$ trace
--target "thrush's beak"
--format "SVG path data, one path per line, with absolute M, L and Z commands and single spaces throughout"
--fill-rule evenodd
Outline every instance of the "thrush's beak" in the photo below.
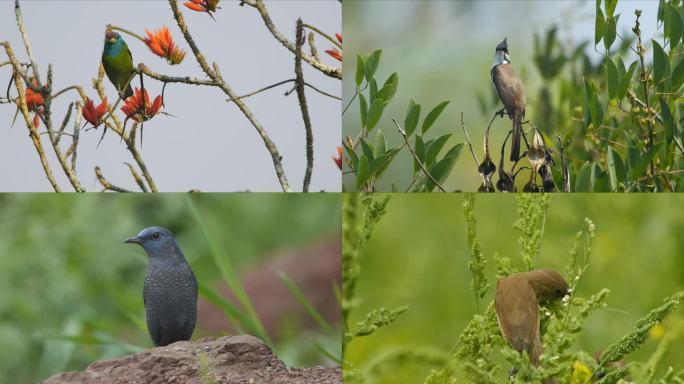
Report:
M 125 240 L 122 242 L 127 243 L 142 244 L 142 239 L 138 238 L 140 237 L 134 236 L 136 237 L 132 237 Z

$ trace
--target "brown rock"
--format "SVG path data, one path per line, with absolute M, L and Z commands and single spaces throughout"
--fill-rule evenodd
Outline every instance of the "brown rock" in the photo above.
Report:
M 302 384 L 337 384 L 342 382 L 340 367 L 328 368 L 321 367 L 288 369 L 260 339 L 245 335 L 216 338 L 205 338 L 195 341 L 181 341 L 117 359 L 99 361 L 92 364 L 83 372 L 65 372 L 53 376 L 43 382 L 47 384 L 79 383 L 86 384 L 94 383 L 103 384 L 177 384 L 243 383 L 248 384 L 274 383 L 283 384 L 293 383 Z

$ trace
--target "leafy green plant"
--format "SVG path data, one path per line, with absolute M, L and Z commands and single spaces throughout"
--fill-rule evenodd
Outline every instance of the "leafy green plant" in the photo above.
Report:
M 538 119 L 547 138 L 558 133 L 567 144 L 571 189 L 578 192 L 629 191 L 684 191 L 684 142 L 682 88 L 684 81 L 684 58 L 681 38 L 684 13 L 681 0 L 659 1 L 657 20 L 662 40 L 658 41 L 656 35 L 647 40 L 640 27 L 641 10 L 637 9 L 627 23 L 632 26 L 630 32 L 618 33 L 621 14 L 615 14 L 617 0 L 598 0 L 596 4 L 594 44 L 596 50 L 603 48 L 604 56 L 601 62 L 593 64 L 584 50 L 593 42 L 585 42 L 573 49 L 566 48 L 557 40 L 555 27 L 548 30 L 544 39 L 535 35 L 534 54 L 535 64 L 544 79 L 544 84 L 539 91 Z M 557 180 L 562 176 L 555 174 Z
M 641 347 L 649 335 L 677 306 L 684 296 L 684 292 L 678 292 L 664 299 L 662 303 L 635 323 L 633 329 L 613 343 L 607 343 L 600 355 L 577 348 L 576 341 L 583 333 L 590 332 L 586 323 L 595 311 L 606 309 L 609 289 L 599 287 L 587 294 L 582 293 L 583 277 L 591 266 L 591 255 L 597 233 L 596 227 L 591 219 L 585 218 L 585 227 L 577 232 L 567 254 L 564 275 L 570 288 L 570 294 L 558 302 L 544 304 L 540 309 L 540 328 L 545 352 L 538 367 L 533 366 L 526 354 L 522 355 L 513 349 L 500 334 L 493 300 L 477 306 L 476 312 L 467 323 L 449 350 L 433 347 L 429 345 L 388 347 L 361 366 L 345 361 L 345 382 L 359 383 L 382 382 L 397 382 L 397 370 L 408 365 L 433 368 L 424 381 L 429 384 L 470 382 L 477 383 L 501 383 L 509 380 L 509 368 L 514 367 L 518 371 L 510 380 L 517 383 L 541 383 L 553 378 L 558 383 L 615 383 L 622 377 L 641 383 L 678 383 L 684 380 L 684 369 L 673 367 L 660 367 L 669 348 L 684 332 L 684 325 L 675 323 L 666 336 L 661 338 L 656 351 L 646 360 L 623 362 L 623 358 Z M 483 251 L 485 246 L 477 234 L 476 194 L 466 194 L 463 205 L 468 249 L 470 256 L 468 267 L 472 275 L 471 286 L 476 301 L 483 299 L 492 287 L 491 281 L 517 272 L 541 268 L 540 257 L 546 226 L 547 212 L 552 205 L 551 194 L 521 194 L 517 196 L 517 217 L 513 222 L 513 229 L 519 232 L 518 243 L 519 257 L 500 256 L 496 251 L 490 258 Z M 344 270 L 357 271 L 349 276 L 359 277 L 358 262 L 355 244 L 364 244 L 370 233 L 361 234 L 367 206 L 359 202 L 361 197 L 345 196 L 344 237 Z M 353 295 L 347 299 L 347 304 L 357 305 L 359 299 Z M 394 319 L 387 315 L 381 325 Z M 493 271 L 496 276 L 489 276 L 487 271 Z
M 399 75 L 394 71 L 379 88 L 375 75 L 380 63 L 382 50 L 377 50 L 364 57 L 357 55 L 357 64 L 355 78 L 355 93 L 347 108 L 358 98 L 360 117 L 360 131 L 355 139 L 349 137 L 344 141 L 346 164 L 344 170 L 345 178 L 349 179 L 353 175 L 353 189 L 359 191 L 375 191 L 375 182 L 380 178 L 400 152 L 405 148 L 410 152 L 414 160 L 412 181 L 404 190 L 419 192 L 430 192 L 436 189 L 446 192 L 441 184 L 447 179 L 463 148 L 463 143 L 458 143 L 443 151 L 452 134 L 446 134 L 430 139 L 426 136 L 450 101 L 443 101 L 429 111 L 419 126 L 422 107 L 412 99 L 409 103 L 402 127 L 396 120 L 392 119 L 393 125 L 403 139 L 403 144 L 389 148 L 383 130 L 378 127 L 372 144 L 368 139 L 374 129 L 379 126 L 386 106 L 392 101 L 399 84 Z M 397 191 L 399 187 L 393 184 L 392 190 Z
M 595 225 L 587 217 L 585 229 L 578 232 L 569 253 L 566 274 L 571 293 L 560 303 L 547 304 L 540 309 L 540 325 L 545 349 L 539 368 L 531 365 L 528 357 L 517 352 L 502 338 L 498 326 L 493 302 L 489 303 L 483 314 L 476 314 L 460 335 L 445 364 L 427 377 L 425 383 L 452 383 L 464 377 L 475 383 L 501 383 L 506 374 L 495 358 L 497 349 L 508 363 L 517 369 L 514 383 L 540 383 L 552 378 L 559 382 L 582 383 L 596 382 L 614 383 L 623 376 L 642 377 L 649 374 L 653 380 L 654 364 L 650 362 L 632 362 L 625 366 L 609 365 L 637 349 L 644 343 L 650 329 L 672 312 L 684 296 L 684 292 L 679 292 L 665 299 L 662 305 L 652 311 L 637 322 L 632 330 L 619 340 L 605 349 L 598 360 L 586 351 L 571 351 L 574 340 L 583 329 L 583 322 L 596 310 L 605 307 L 609 290 L 604 288 L 585 299 L 576 295 L 582 276 L 588 268 L 593 240 L 596 235 Z M 521 260 L 525 270 L 538 268 L 535 257 L 542 242 L 546 210 L 549 205 L 548 195 L 521 194 L 518 198 L 518 218 L 513 226 L 521 232 L 518 243 L 521 249 Z M 473 273 L 473 290 L 482 298 L 488 287 L 486 280 L 477 271 L 484 271 L 486 260 L 475 252 L 472 256 L 470 269 Z M 479 244 L 474 228 L 474 195 L 470 195 L 464 203 L 469 244 Z M 495 256 L 498 278 L 518 271 L 508 258 Z M 668 373 L 672 380 L 684 378 L 684 370 L 676 374 Z M 578 252 L 581 248 L 583 257 L 578 259 Z
M 349 321 L 350 312 L 360 304 L 361 299 L 355 293 L 355 288 L 361 273 L 359 259 L 361 251 L 370 238 L 374 227 L 384 214 L 390 197 L 377 201 L 369 194 L 344 194 L 343 219 L 343 242 L 342 259 L 343 263 L 342 292 L 343 356 L 348 344 L 360 337 L 369 336 L 382 327 L 392 324 L 409 307 L 403 306 L 393 309 L 377 308 L 367 313 L 362 321 L 357 322 L 354 326 L 350 326 Z M 345 359 L 343 366 L 343 379 L 345 383 L 363 382 L 367 373 L 358 371 L 351 362 Z

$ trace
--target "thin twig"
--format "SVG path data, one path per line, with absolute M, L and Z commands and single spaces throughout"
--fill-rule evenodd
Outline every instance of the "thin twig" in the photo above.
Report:
M 320 61 L 320 56 L 319 58 L 318 52 L 315 46 L 315 41 L 314 43 L 315 36 L 313 33 L 309 33 L 308 38 L 308 43 L 310 47 L 311 54 L 316 60 Z
M 243 0 L 243 3 L 256 8 L 259 12 L 266 26 L 273 36 L 285 47 L 293 53 L 295 53 L 296 49 L 295 45 L 279 32 L 275 26 L 262 0 Z M 342 79 L 342 69 L 331 66 L 327 65 L 306 54 L 302 54 L 302 59 L 321 72 L 328 76 L 339 79 Z
M 14 83 L 18 93 L 18 108 L 22 115 L 28 128 L 30 137 L 38 154 L 42 166 L 48 180 L 55 192 L 60 192 L 61 189 L 55 179 L 46 157 L 38 132 L 29 114 L 25 96 L 25 92 L 22 81 L 20 76 L 15 76 L 15 80 Z M 15 73 L 19 73 L 20 65 L 15 56 L 9 42 L 0 42 L 0 43 L 5 49 L 7 55 L 15 70 Z
M 24 24 L 23 18 L 20 7 L 19 0 L 15 0 L 15 14 L 19 30 L 28 56 L 30 61 L 34 79 L 40 84 L 40 75 L 37 67 L 36 62 Z
M 103 175 L 101 170 L 99 166 L 96 166 L 95 169 L 96 178 L 100 183 L 103 186 L 104 190 L 108 190 L 116 192 L 127 193 L 131 192 L 133 191 L 120 187 L 116 186 L 110 183 Z
M 414 158 L 414 159 L 419 165 L 424 174 L 443 192 L 447 192 L 441 185 L 427 170 L 419 159 L 417 155 L 411 147 L 408 141 L 406 134 L 398 124 L 395 119 L 392 119 L 395 125 L 402 136 L 404 140 L 405 144 Z
M 319 34 L 334 44 L 337 48 L 342 49 L 342 44 L 338 42 L 338 41 L 322 31 L 316 27 L 306 23 L 303 24 L 304 27 L 312 30 Z
M 210 68 L 204 56 L 196 44 L 189 31 L 182 15 L 175 0 L 169 0 L 169 4 L 176 20 L 178 26 L 201 68 L 210 79 L 217 83 L 219 88 L 232 99 L 241 111 L 254 127 L 262 139 L 266 148 L 271 155 L 275 171 L 279 182 L 283 191 L 287 192 L 291 191 L 288 181 L 282 166 L 282 156 L 280 155 L 276 146 L 266 131 L 243 101 L 239 99 L 237 95 L 222 78 L 217 63 Z
M 134 179 L 143 192 L 148 192 L 148 190 L 143 181 L 141 177 L 130 163 L 126 162 L 124 163 L 128 166 L 131 173 Z
M 473 147 L 469 138 L 469 136 L 465 126 L 464 119 L 464 115 L 462 111 L 461 114 L 461 125 L 462 129 L 464 132 L 467 144 L 476 164 L 478 167 L 480 163 L 474 151 Z
M 305 129 L 306 139 L 306 156 L 307 160 L 303 185 L 303 192 L 308 192 L 312 174 L 314 158 L 313 155 L 313 135 L 304 86 L 304 80 L 301 63 L 302 46 L 305 41 L 303 33 L 303 22 L 298 18 L 296 28 L 296 41 L 295 64 L 295 73 L 297 80 L 296 88 Z

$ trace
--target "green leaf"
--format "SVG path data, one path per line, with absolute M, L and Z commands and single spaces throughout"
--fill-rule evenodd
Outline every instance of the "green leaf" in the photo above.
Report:
M 606 21 L 605 29 L 604 34 L 604 47 L 609 50 L 616 38 L 616 30 L 617 18 L 608 17 Z
M 603 107 L 599 100 L 593 85 L 590 81 L 585 78 L 585 90 L 590 113 L 591 123 L 595 129 L 599 128 L 603 121 L 603 116 L 604 114 Z
M 625 76 L 621 78 L 619 87 L 617 95 L 617 100 L 621 100 L 624 98 L 631 83 L 634 73 L 638 66 L 638 62 L 636 59 L 630 66 L 629 70 L 626 72 Z
M 660 45 L 656 40 L 652 40 L 653 46 L 653 78 L 654 84 L 658 84 L 665 74 L 667 57 L 663 49 Z
M 375 137 L 373 155 L 374 153 L 374 157 L 377 157 L 384 154 L 386 151 L 386 143 L 384 135 L 382 131 L 383 130 L 378 130 Z
M 679 89 L 684 81 L 684 59 L 680 59 L 679 63 L 676 66 L 672 73 L 672 85 L 673 85 L 672 89 L 675 90 L 679 90 Z
M 374 103 L 377 97 L 377 83 L 375 79 L 371 79 L 369 83 L 369 100 L 370 104 Z
M 367 130 L 369 132 L 376 126 L 380 119 L 384 110 L 386 104 L 384 100 L 380 99 L 375 99 L 370 108 L 368 114 Z
M 607 149 L 607 159 L 608 171 L 610 182 L 611 191 L 617 192 L 620 185 L 624 182 L 626 178 L 626 174 L 625 170 L 624 165 L 618 153 L 609 145 Z
M 661 109 L 661 115 L 665 132 L 666 140 L 668 144 L 672 142 L 675 132 L 675 126 L 673 117 L 669 107 L 667 103 L 664 98 L 661 96 L 659 97 Z
M 639 175 L 638 171 L 640 159 L 641 155 L 639 149 L 635 140 L 631 135 L 627 135 L 627 172 L 629 179 L 633 181 L 637 179 Z
M 595 45 L 596 45 L 600 42 L 604 35 L 605 25 L 605 19 L 603 13 L 600 8 L 600 5 L 597 5 L 596 13 L 595 26 Z
M 357 54 L 357 63 L 356 74 L 355 78 L 356 86 L 358 89 L 360 87 L 363 81 L 364 77 L 364 67 L 365 65 L 364 60 L 361 56 Z
M 421 163 L 424 163 L 425 155 L 425 145 L 423 141 L 421 136 L 417 135 L 415 137 L 415 141 L 414 150 L 416 153 L 416 155 Z M 418 171 L 420 168 L 419 163 L 414 160 L 414 173 Z
M 605 61 L 607 81 L 609 93 L 609 99 L 615 99 L 618 93 L 618 81 L 619 83 L 618 75 L 618 71 L 616 66 L 613 61 L 610 57 L 606 57 Z
M 429 168 L 429 172 L 432 176 L 439 184 L 443 184 L 449 175 L 453 167 L 460 155 L 460 150 L 458 150 L 451 154 L 452 155 L 447 155 L 433 166 Z M 428 191 L 432 191 L 437 185 L 429 178 L 427 178 L 426 183 L 426 187 Z M 462 148 L 463 144 L 460 144 Z
M 367 118 L 368 114 L 368 105 L 365 96 L 361 93 L 359 93 L 359 99 L 360 115 L 362 127 L 367 127 L 367 122 L 368 122 Z
M 408 138 L 415 130 L 417 126 L 420 116 L 421 108 L 420 104 L 415 104 L 414 100 L 411 99 L 408 106 L 404 127 Z
M 609 17 L 613 17 L 615 9 L 617 5 L 618 1 L 616 0 L 605 0 L 606 11 L 606 15 Z
M 376 158 L 371 161 L 368 168 L 369 177 L 372 177 L 381 172 L 388 165 L 391 158 L 391 154 L 384 154 Z
M 346 156 L 350 158 L 351 167 L 355 170 L 358 164 L 358 157 L 353 148 L 347 144 L 346 140 L 343 141 L 343 146 L 344 146 L 346 150 L 345 152 Z
M 437 156 L 448 140 L 452 134 L 445 134 L 430 142 L 430 144 L 426 144 L 427 154 L 426 152 L 425 163 L 428 168 L 429 167 L 435 164 Z
M 377 93 L 376 97 L 385 101 L 388 102 L 393 98 L 396 92 L 398 85 L 398 73 L 394 72 L 385 82 L 382 89 Z
M 423 123 L 422 128 L 422 132 L 424 133 L 431 127 L 442 112 L 449 103 L 451 101 L 444 101 L 431 110 L 426 117 Z
M 581 167 L 578 174 L 575 186 L 575 192 L 592 192 L 594 188 L 595 180 L 595 176 L 593 164 L 587 161 Z
M 360 141 L 361 146 L 364 156 L 366 156 L 370 163 L 374 158 L 374 152 L 373 148 L 366 140 L 362 138 Z
M 378 49 L 369 55 L 365 60 L 364 69 L 364 73 L 366 80 L 370 83 L 379 65 L 380 58 L 382 53 L 382 49 Z
M 682 16 L 679 12 L 677 8 L 670 3 L 668 7 L 670 15 L 668 22 L 670 26 L 669 30 L 670 30 L 669 36 L 670 44 L 670 48 L 672 52 L 675 49 L 681 40 L 684 28 L 683 27 Z
M 651 149 L 646 151 L 639 161 L 637 166 L 634 171 L 634 179 L 640 178 L 646 175 L 646 171 L 650 166 L 650 162 L 654 159 L 663 143 L 661 142 L 659 143 L 655 143 Z
M 362 155 L 359 160 L 359 164 L 356 170 L 356 191 L 360 190 L 363 185 L 365 184 L 368 179 L 369 175 L 368 170 L 368 158 L 364 155 Z

